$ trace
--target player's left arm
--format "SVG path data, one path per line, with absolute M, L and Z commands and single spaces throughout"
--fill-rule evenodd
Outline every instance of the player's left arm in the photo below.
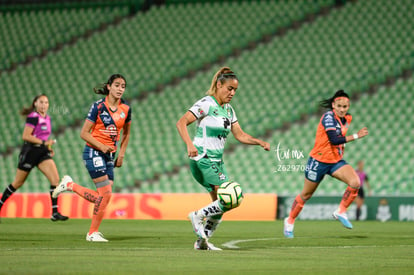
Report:
M 115 167 L 120 167 L 122 166 L 126 150 L 127 147 L 129 142 L 130 136 L 130 129 L 131 123 L 126 123 L 123 128 L 122 133 L 121 144 L 119 153 L 115 162 Z
M 245 144 L 254 145 L 259 145 L 265 149 L 267 151 L 271 150 L 270 149 L 270 145 L 269 143 L 259 139 L 255 138 L 248 134 L 244 132 L 238 122 L 236 120 L 236 122 L 232 124 L 232 126 L 231 130 L 235 138 L 240 142 Z

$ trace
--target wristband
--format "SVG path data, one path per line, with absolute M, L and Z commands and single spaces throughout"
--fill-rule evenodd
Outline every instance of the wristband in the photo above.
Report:
M 357 133 L 354 133 L 353 136 L 354 140 L 357 140 L 359 138 Z
M 45 141 L 43 139 L 42 141 L 42 145 L 44 146 L 45 145 Z

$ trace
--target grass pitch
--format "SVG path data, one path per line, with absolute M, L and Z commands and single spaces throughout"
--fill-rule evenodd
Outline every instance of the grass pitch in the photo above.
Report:
M 295 227 L 295 239 L 285 239 L 282 233 L 283 221 L 267 222 L 246 222 L 224 221 L 218 229 L 211 242 L 225 250 L 221 251 L 194 251 L 193 246 L 195 238 L 189 221 L 108 220 L 104 220 L 100 229 L 109 241 L 108 243 L 91 243 L 84 240 L 90 224 L 90 220 L 72 220 L 55 223 L 45 219 L 3 219 L 0 224 L 0 274 L 161 274 L 326 274 L 414 274 L 414 224 L 410 222 L 354 222 L 354 230 L 347 230 L 336 221 L 297 221 Z

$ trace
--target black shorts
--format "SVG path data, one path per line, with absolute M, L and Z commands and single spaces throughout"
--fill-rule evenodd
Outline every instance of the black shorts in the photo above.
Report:
M 358 193 L 358 197 L 359 197 L 363 199 L 364 199 L 365 195 L 364 194 L 364 189 L 361 187 L 360 186 Z
M 18 168 L 25 171 L 29 172 L 32 168 L 36 166 L 40 163 L 48 159 L 52 159 L 50 152 L 47 147 L 43 145 L 39 145 L 35 144 L 25 143 L 22 148 L 19 157 Z

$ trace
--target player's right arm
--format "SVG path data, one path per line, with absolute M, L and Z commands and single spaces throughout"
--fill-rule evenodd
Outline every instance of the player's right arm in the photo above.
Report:
M 194 145 L 189 135 L 188 131 L 187 126 L 196 121 L 196 117 L 195 116 L 192 112 L 188 111 L 177 121 L 176 125 L 177 129 L 182 139 L 186 145 L 187 147 L 188 156 L 190 157 L 194 157 L 198 155 L 198 151 Z
M 27 119 L 26 124 L 23 131 L 22 137 L 23 141 L 25 141 L 34 144 L 43 144 L 43 141 L 43 140 L 34 136 L 33 134 L 35 126 L 38 122 L 37 118 L 32 118 L 32 117 Z M 44 143 L 46 146 L 50 146 L 54 144 L 56 142 L 53 140 L 48 140 Z
M 33 133 L 34 129 L 32 127 L 26 126 L 25 125 L 22 136 L 23 141 L 25 141 L 34 144 L 42 144 L 43 142 L 44 141 L 40 139 L 34 136 L 33 137 Z
M 92 129 L 95 124 L 89 120 L 85 120 L 85 121 L 81 130 L 80 137 L 84 140 L 89 144 L 98 149 L 104 153 L 109 153 L 114 151 L 114 148 L 110 146 L 104 144 L 95 139 L 92 135 L 91 132 Z

